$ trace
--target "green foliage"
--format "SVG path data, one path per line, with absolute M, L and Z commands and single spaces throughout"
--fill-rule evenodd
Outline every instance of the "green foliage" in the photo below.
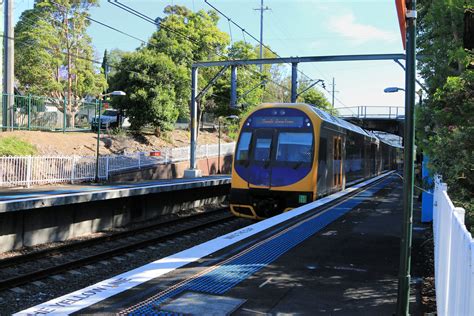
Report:
M 37 0 L 33 9 L 24 11 L 21 16 L 15 28 L 15 73 L 19 83 L 19 88 L 26 93 L 50 96 L 53 103 L 58 100 L 68 99 L 67 107 L 69 126 L 74 127 L 74 114 L 78 112 L 83 98 L 89 95 L 96 95 L 102 92 L 106 86 L 105 77 L 98 72 L 98 68 L 93 65 L 94 54 L 90 38 L 86 32 L 90 22 L 86 19 L 90 8 L 99 4 L 97 0 L 78 1 L 58 0 L 51 2 L 47 0 Z M 64 112 L 63 102 L 55 102 L 58 109 Z
M 322 92 L 313 87 L 308 90 L 301 95 L 300 96 L 297 101 L 300 102 L 311 104 L 331 114 L 336 115 L 337 111 L 327 99 Z M 308 85 L 306 82 L 303 82 L 300 87 L 300 91 L 304 91 Z
M 467 52 L 462 49 L 463 27 L 463 19 L 465 0 L 436 1 L 428 0 L 418 0 L 419 14 L 417 21 L 417 29 L 418 33 L 417 42 L 419 49 L 418 53 L 427 57 L 419 61 L 419 68 L 420 72 L 431 92 L 444 85 L 448 76 L 457 76 L 461 74 L 468 64 L 469 57 Z
M 214 111 L 216 116 L 238 115 L 240 117 L 245 109 L 253 107 L 261 103 L 263 91 L 263 85 L 261 85 L 264 76 L 261 77 L 257 66 L 251 65 L 237 68 L 237 104 L 241 106 L 237 108 L 230 108 L 230 102 L 231 86 L 230 77 L 231 79 L 230 69 L 226 71 L 224 75 L 217 80 L 213 92 L 213 97 L 216 105 Z M 228 53 L 229 59 L 254 59 L 258 57 L 254 47 L 251 45 L 242 41 L 236 41 L 230 47 Z
M 465 51 L 462 47 L 463 17 L 465 1 L 460 0 L 444 1 L 435 1 L 423 0 L 417 3 L 420 7 L 419 42 L 419 52 L 425 56 L 419 63 L 420 71 L 429 89 L 430 93 L 423 103 L 423 107 L 417 109 L 416 117 L 417 137 L 418 146 L 430 159 L 429 167 L 432 173 L 440 174 L 448 185 L 449 194 L 456 206 L 464 207 L 468 213 L 466 223 L 474 233 L 474 140 L 472 136 L 474 132 L 474 70 L 467 67 L 473 60 L 472 52 Z
M 6 137 L 0 138 L 0 156 L 31 156 L 36 154 L 36 149 L 33 145 L 29 143 L 19 139 L 13 136 Z
M 121 97 L 113 98 L 114 107 L 124 110 L 126 115 L 130 121 L 132 129 L 138 130 L 147 125 L 151 125 L 164 131 L 172 129 L 172 124 L 174 124 L 179 114 L 179 108 L 176 107 L 177 99 L 175 81 L 185 80 L 187 73 L 185 68 L 176 65 L 169 57 L 162 53 L 157 53 L 147 48 L 144 48 L 135 52 L 126 54 L 122 58 L 120 64 L 120 69 L 114 76 L 113 86 L 114 90 L 123 90 L 128 95 Z

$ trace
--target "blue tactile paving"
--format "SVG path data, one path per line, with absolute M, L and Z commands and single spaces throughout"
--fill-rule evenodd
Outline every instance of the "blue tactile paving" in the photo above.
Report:
M 138 306 L 129 309 L 128 315 L 146 315 L 150 314 L 161 315 L 159 306 L 168 300 L 186 291 L 192 291 L 211 294 L 223 294 L 250 276 L 268 265 L 297 245 L 321 230 L 328 225 L 351 210 L 358 205 L 369 198 L 392 181 L 394 177 L 390 177 L 340 204 L 335 206 L 319 215 L 308 220 L 286 232 L 281 234 L 277 234 L 276 237 L 258 246 L 254 249 L 227 262 L 211 271 L 165 293 L 156 295 L 156 298 L 152 297 Z

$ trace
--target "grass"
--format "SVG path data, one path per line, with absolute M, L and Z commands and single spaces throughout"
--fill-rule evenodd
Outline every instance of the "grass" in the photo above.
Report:
M 25 141 L 21 140 L 13 136 L 8 137 L 0 138 L 0 156 L 30 156 L 35 155 L 37 151 L 35 147 L 31 144 Z

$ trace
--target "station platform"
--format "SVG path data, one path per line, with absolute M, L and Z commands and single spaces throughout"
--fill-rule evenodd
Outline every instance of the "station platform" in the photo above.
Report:
M 398 175 L 391 173 L 370 180 L 280 215 L 276 216 L 117 276 L 20 312 L 14 315 L 40 314 L 45 315 L 61 314 L 86 315 L 94 314 L 107 315 L 314 315 L 393 315 L 396 307 L 400 236 L 402 217 L 401 194 L 401 181 Z M 419 286 L 413 280 L 410 313 L 416 315 L 421 313 Z
M 70 185 L 52 186 L 27 189 L 0 189 L 0 213 L 14 211 L 72 204 L 113 199 L 164 192 L 182 190 L 226 184 L 230 184 L 230 176 L 226 175 L 220 176 L 210 176 L 192 179 L 187 179 L 183 178 L 168 180 L 154 180 L 138 182 L 127 182 L 112 184 L 90 184 Z

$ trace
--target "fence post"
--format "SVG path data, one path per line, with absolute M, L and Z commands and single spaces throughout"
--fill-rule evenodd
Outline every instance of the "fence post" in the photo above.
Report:
M 27 121 L 28 126 L 28 130 L 31 130 L 31 96 L 29 93 L 28 97 L 27 110 L 27 117 L 28 117 Z
M 106 158 L 105 174 L 105 179 L 108 180 L 109 178 L 109 155 L 107 155 Z
M 138 169 L 141 169 L 141 164 L 140 157 L 140 155 L 141 157 L 140 152 L 137 153 L 138 157 Z
M 208 158 L 209 156 L 209 144 L 206 144 L 206 153 L 205 157 Z
M 75 169 L 76 161 L 76 157 L 74 154 L 72 158 L 71 169 L 71 179 L 70 177 L 71 184 L 73 184 L 75 179 Z
M 164 163 L 167 164 L 168 164 L 169 155 L 169 151 L 167 148 L 165 151 L 165 158 Z
M 26 183 L 28 189 L 31 185 L 31 177 L 32 171 L 31 173 L 32 158 L 33 157 L 29 156 L 27 158 L 27 164 L 26 179 Z
M 66 129 L 67 122 L 66 118 L 67 120 L 67 98 L 65 95 L 63 103 L 63 133 L 65 133 Z

